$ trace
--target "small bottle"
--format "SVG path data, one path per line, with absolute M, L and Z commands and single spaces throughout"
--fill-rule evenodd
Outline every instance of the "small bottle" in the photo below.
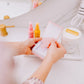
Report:
M 32 23 L 30 23 L 29 26 L 29 31 L 28 32 L 29 38 L 34 38 L 34 33 Z
M 38 6 L 38 1 L 36 0 L 34 1 L 33 2 L 33 8 L 39 7 Z
M 35 38 L 40 38 L 40 34 L 39 23 L 37 23 L 35 29 L 34 33 L 35 35 L 34 34 Z

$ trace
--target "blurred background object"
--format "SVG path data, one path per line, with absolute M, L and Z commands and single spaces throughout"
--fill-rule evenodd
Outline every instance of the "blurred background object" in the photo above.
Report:
M 0 0 L 0 20 L 6 19 L 4 20 L 11 18 L 15 18 L 13 17 L 19 16 L 32 10 L 33 8 L 33 4 L 32 3 L 37 0 L 3 0 Z M 37 1 L 38 3 L 38 5 L 41 5 L 44 0 L 38 0 Z M 37 7 L 37 6 L 36 5 L 36 7 Z

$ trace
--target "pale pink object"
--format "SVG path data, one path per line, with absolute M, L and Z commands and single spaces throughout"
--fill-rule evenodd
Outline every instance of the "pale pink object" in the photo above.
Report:
M 29 38 L 34 38 L 34 33 L 32 23 L 29 24 L 29 28 L 28 35 L 29 33 Z
M 44 59 L 45 55 L 46 57 L 48 46 L 50 43 L 50 41 L 54 39 L 55 40 L 58 42 L 60 41 L 60 37 L 62 33 L 63 29 L 63 28 L 51 22 L 49 22 L 46 29 L 45 30 L 43 36 L 42 35 L 43 40 L 37 43 L 33 49 L 32 48 L 32 53 L 41 58 L 42 59 Z
M 33 8 L 34 8 L 38 7 L 38 3 L 39 2 L 35 1 L 33 3 Z

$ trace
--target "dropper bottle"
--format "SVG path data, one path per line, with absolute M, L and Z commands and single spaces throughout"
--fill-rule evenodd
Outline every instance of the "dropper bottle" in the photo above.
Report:
M 40 38 L 40 32 L 39 23 L 37 23 L 35 29 L 34 34 L 35 38 Z
M 29 29 L 28 34 L 29 38 L 34 38 L 34 33 L 32 23 L 29 23 Z

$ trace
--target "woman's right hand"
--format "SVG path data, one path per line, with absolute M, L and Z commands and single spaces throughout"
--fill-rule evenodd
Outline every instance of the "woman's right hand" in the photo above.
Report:
M 46 59 L 54 64 L 56 62 L 63 57 L 65 56 L 63 55 L 67 52 L 66 51 L 62 45 L 54 41 L 52 41 L 47 53 L 47 56 L 44 58 Z

